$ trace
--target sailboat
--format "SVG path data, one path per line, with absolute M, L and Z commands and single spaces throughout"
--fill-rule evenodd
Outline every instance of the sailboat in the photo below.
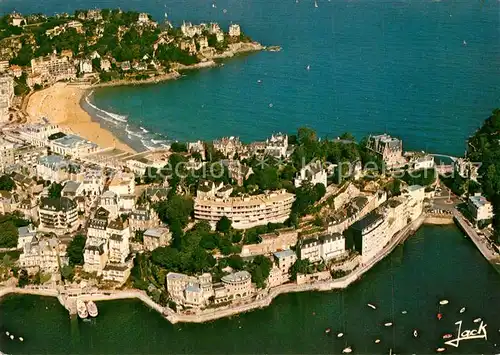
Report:
M 318 5 L 316 0 L 314 4 L 315 8 L 318 8 Z

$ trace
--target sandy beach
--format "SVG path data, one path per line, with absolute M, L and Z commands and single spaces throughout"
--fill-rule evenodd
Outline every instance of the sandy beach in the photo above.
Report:
M 99 123 L 92 121 L 90 116 L 80 105 L 80 101 L 90 87 L 73 85 L 69 85 L 65 83 L 58 83 L 48 88 L 34 93 L 30 98 L 27 106 L 28 122 L 32 123 L 40 121 L 41 117 L 46 117 L 51 123 L 59 125 L 69 131 L 97 144 L 102 148 L 113 147 L 130 152 L 135 152 L 132 148 L 119 140 L 110 132 L 102 127 Z

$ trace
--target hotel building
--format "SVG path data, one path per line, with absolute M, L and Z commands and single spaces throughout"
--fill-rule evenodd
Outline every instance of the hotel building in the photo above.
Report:
M 295 195 L 287 192 L 284 190 L 280 190 L 269 193 L 245 197 L 230 197 L 226 198 L 208 197 L 196 197 L 194 207 L 195 220 L 205 220 L 213 224 L 217 223 L 224 215 L 232 221 L 232 226 L 237 229 L 243 229 L 265 224 L 270 223 L 283 223 L 289 216 L 292 205 L 295 199 Z

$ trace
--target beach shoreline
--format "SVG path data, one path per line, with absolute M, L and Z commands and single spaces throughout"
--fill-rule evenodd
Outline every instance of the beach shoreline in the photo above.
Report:
M 92 88 L 90 85 L 81 85 L 62 83 L 59 82 L 49 87 L 39 91 L 34 92 L 30 97 L 27 104 L 26 110 L 28 114 L 27 123 L 40 123 L 43 116 L 51 123 L 58 125 L 69 133 L 75 134 L 96 144 L 101 148 L 107 148 L 111 147 L 132 153 L 137 151 L 124 142 L 108 129 L 102 126 L 100 122 L 93 119 L 93 117 L 82 107 L 81 102 Z

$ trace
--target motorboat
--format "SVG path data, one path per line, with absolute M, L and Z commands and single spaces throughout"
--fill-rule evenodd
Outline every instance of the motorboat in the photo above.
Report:
M 331 331 L 330 327 L 329 329 L 328 327 L 325 331 L 325 334 L 329 334 Z
M 460 313 L 464 313 L 466 309 L 467 308 L 463 307 L 460 309 Z
M 341 332 L 337 334 L 338 339 L 339 338 L 342 338 L 344 335 L 345 334 Z
M 350 347 L 345 347 L 347 348 L 343 349 L 342 353 L 350 353 L 352 352 L 352 348 Z
M 5 333 L 8 337 L 10 335 L 9 331 L 6 331 Z
M 380 339 L 376 339 L 375 342 L 377 344 L 378 344 L 382 341 Z
M 375 310 L 376 309 L 377 309 L 375 305 L 368 303 L 367 305 L 371 308 Z
M 87 318 L 88 314 L 87 308 L 84 301 L 80 300 L 77 300 L 77 312 L 79 317 L 83 319 L 86 318 Z
M 481 318 L 477 318 L 473 320 L 474 323 L 478 323 L 481 322 L 482 319 Z
M 453 337 L 453 335 L 449 333 L 442 336 L 444 337 L 441 338 L 445 339 L 448 339 Z
M 318 8 L 318 5 L 316 1 L 315 2 L 314 4 L 315 8 Z
M 384 324 L 384 326 L 389 327 L 393 325 L 393 323 L 392 322 L 388 322 Z
M 23 337 L 19 337 L 19 339 L 22 343 L 24 341 Z
M 444 352 L 446 349 L 442 347 L 438 348 L 435 350 L 438 352 Z
M 92 301 L 88 301 L 86 307 L 87 305 L 88 314 L 92 317 L 96 317 L 98 314 L 98 310 L 96 304 Z
M 405 314 L 407 314 L 407 312 L 408 311 L 404 310 L 400 313 Z
M 13 340 L 14 340 L 14 335 L 10 335 L 10 339 Z
M 441 305 L 445 305 L 449 303 L 449 301 L 445 299 L 443 300 L 442 300 L 438 303 Z
M 413 335 L 416 339 L 418 336 L 418 331 L 415 329 L 413 332 Z

